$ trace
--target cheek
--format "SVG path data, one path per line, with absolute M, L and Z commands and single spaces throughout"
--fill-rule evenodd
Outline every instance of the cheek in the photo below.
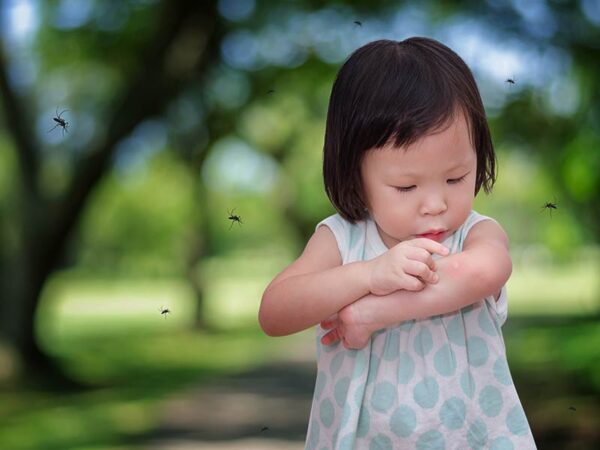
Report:
M 455 197 L 458 204 L 467 206 L 472 204 L 476 195 L 474 193 L 475 185 L 474 181 L 469 183 L 466 183 L 461 187 L 459 195 Z
M 454 228 L 460 227 L 468 217 L 473 207 L 474 196 L 470 186 L 464 186 L 461 190 L 460 194 L 452 196 L 451 207 L 451 212 L 448 216 L 452 223 L 448 224 Z

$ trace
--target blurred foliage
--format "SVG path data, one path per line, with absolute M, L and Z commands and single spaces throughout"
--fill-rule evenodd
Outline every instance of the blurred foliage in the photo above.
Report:
M 158 37 L 169 32 L 163 8 L 167 5 L 193 9 L 194 1 L 5 1 L 0 3 L 1 41 L 9 86 L 18 108 L 0 110 L 0 271 L 10 278 L 13 258 L 20 258 L 32 222 L 46 232 L 43 220 L 54 217 L 81 164 L 103 145 L 112 145 L 110 161 L 77 216 L 60 255 L 43 284 L 34 324 L 43 349 L 59 361 L 73 379 L 107 390 L 86 392 L 64 399 L 59 393 L 39 392 L 14 379 L 20 358 L 0 341 L 0 381 L 10 388 L 0 391 L 0 433 L 13 448 L 64 448 L 114 444 L 154 427 L 160 399 L 192 383 L 265 360 L 252 357 L 276 345 L 258 332 L 255 316 L 262 289 L 273 276 L 299 254 L 317 222 L 334 212 L 325 194 L 321 177 L 322 149 L 328 98 L 337 71 L 350 52 L 369 41 L 424 35 L 439 39 L 458 52 L 472 69 L 481 90 L 499 160 L 499 178 L 491 195 L 479 194 L 474 209 L 497 218 L 510 237 L 515 269 L 511 282 L 511 315 L 524 317 L 506 328 L 507 348 L 535 430 L 547 443 L 557 435 L 556 444 L 567 448 L 570 434 L 579 433 L 589 442 L 597 437 L 584 420 L 598 416 L 597 321 L 585 322 L 585 316 L 597 317 L 600 302 L 598 273 L 600 226 L 600 10 L 593 0 L 504 1 L 313 1 L 276 2 L 267 0 L 200 2 L 207 16 L 189 15 L 166 50 Z M 39 200 L 47 206 L 29 217 L 27 178 L 22 159 L 23 139 L 30 140 L 39 165 L 32 184 L 39 187 Z M 205 309 L 208 323 L 221 333 L 192 332 L 194 309 Z M 68 133 L 50 129 L 56 112 L 67 108 Z M 571 398 L 579 399 L 577 414 L 561 425 L 547 414 L 560 419 Z M 139 102 L 119 103 L 137 86 L 130 81 L 139 71 L 142 77 Z M 564 325 L 535 322 L 540 315 L 581 317 Z M 164 321 L 157 310 L 166 303 L 174 312 Z M 231 211 L 242 217 L 242 225 L 227 220 Z M 558 210 L 543 209 L 546 202 L 556 202 Z M 12 127 L 17 116 L 27 131 Z M 198 285 L 207 302 L 199 303 Z
M 182 163 L 166 151 L 154 155 L 144 164 L 149 167 L 138 167 L 140 173 L 112 174 L 107 177 L 97 191 L 82 221 L 80 238 L 77 243 L 80 256 L 80 265 L 92 273 L 118 274 L 122 276 L 141 275 L 173 275 L 181 273 L 186 242 L 192 230 L 194 221 L 192 215 L 201 213 L 194 208 L 193 183 L 189 172 Z
M 569 16 L 561 16 L 568 2 L 545 2 L 537 14 L 554 18 L 544 33 L 535 30 L 535 14 L 496 0 L 483 7 L 479 2 L 398 3 L 381 1 L 373 5 L 358 1 L 328 6 L 318 3 L 275 4 L 251 1 L 248 15 L 221 20 L 224 33 L 220 63 L 208 68 L 203 86 L 194 81 L 172 100 L 164 114 L 119 146 L 115 163 L 124 173 L 109 175 L 91 200 L 81 221 L 79 239 L 70 246 L 69 264 L 93 268 L 110 267 L 123 274 L 124 263 L 137 272 L 175 270 L 185 258 L 185 241 L 193 231 L 194 215 L 207 215 L 213 224 L 211 239 L 217 252 L 238 247 L 240 230 L 224 234 L 222 218 L 234 207 L 244 220 L 244 241 L 261 243 L 263 236 L 286 236 L 280 243 L 299 251 L 314 223 L 332 210 L 323 191 L 321 176 L 321 152 L 328 96 L 336 71 L 346 54 L 361 43 L 378 38 L 401 38 L 434 22 L 439 30 L 432 35 L 443 40 L 453 30 L 462 31 L 457 21 L 493 26 L 493 36 L 502 36 L 497 45 L 498 57 L 510 59 L 500 70 L 517 81 L 513 87 L 465 52 L 484 93 L 500 161 L 500 177 L 491 198 L 478 198 L 475 207 L 500 219 L 515 246 L 539 242 L 560 258 L 572 258 L 578 246 L 598 243 L 599 234 L 592 225 L 597 215 L 588 209 L 598 204 L 600 162 L 597 94 L 598 74 L 595 58 L 599 34 L 593 7 L 575 4 Z M 29 44 L 11 51 L 25 50 L 35 59 L 34 82 L 28 84 L 26 101 L 45 151 L 41 181 L 46 195 L 57 195 L 70 177 L 71 162 L 102 134 L 110 100 L 122 87 L 133 60 L 128 56 L 149 39 L 158 21 L 156 2 L 129 1 L 109 7 L 101 1 L 67 14 L 65 2 L 35 3 L 38 25 Z M 0 170 L 9 175 L 0 181 L 4 218 L 13 217 L 16 165 L 9 143 L 4 140 Z M 534 78 L 546 69 L 537 67 L 528 74 L 517 52 L 543 52 L 544 47 L 560 59 L 546 68 L 549 86 L 540 86 Z M 179 169 L 172 155 L 155 160 L 156 152 L 182 155 L 208 151 L 210 155 L 200 172 L 186 172 L 185 161 Z M 225 202 L 222 208 L 194 211 L 194 178 L 202 176 L 215 203 Z M 70 133 L 64 137 L 45 134 L 57 104 L 69 109 Z M 282 213 L 287 208 L 303 219 L 296 231 Z M 236 2 L 220 2 L 221 14 L 235 14 Z M 398 30 L 404 16 L 416 18 L 412 29 Z M 540 208 L 551 200 L 559 205 L 552 217 Z M 553 96 L 575 104 L 563 114 Z M 577 23 L 580 35 L 563 36 L 564 30 Z M 4 239 L 11 238 L 11 221 L 5 220 Z M 240 157 L 253 171 L 246 173 L 235 161 Z M 184 64 L 172 55 L 173 64 Z M 362 26 L 352 23 L 360 17 Z

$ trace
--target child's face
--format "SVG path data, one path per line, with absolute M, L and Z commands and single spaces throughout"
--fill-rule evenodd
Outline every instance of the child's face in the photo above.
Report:
M 470 141 L 468 127 L 464 117 L 461 113 L 448 128 L 441 132 L 423 137 L 409 146 L 397 148 L 390 145 L 381 148 L 367 151 L 362 159 L 361 172 L 365 197 L 370 215 L 376 223 L 383 241 L 389 249 L 401 241 L 412 239 L 429 232 L 442 230 L 440 234 L 424 236 L 440 242 L 459 228 L 470 213 L 474 199 L 477 161 L 476 152 Z

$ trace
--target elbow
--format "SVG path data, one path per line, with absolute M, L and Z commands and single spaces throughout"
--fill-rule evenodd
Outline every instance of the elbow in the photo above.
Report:
M 488 259 L 482 264 L 477 264 L 474 268 L 475 273 L 473 279 L 477 279 L 481 281 L 482 286 L 482 290 L 485 296 L 494 295 L 498 293 L 502 287 L 506 284 L 512 273 L 512 262 L 509 254 L 507 250 L 499 252 L 491 252 L 490 256 L 494 255 Z
M 277 328 L 277 320 L 272 317 L 273 315 L 271 309 L 273 308 L 269 308 L 269 298 L 267 295 L 267 291 L 265 291 L 262 298 L 261 303 L 258 314 L 258 321 L 260 326 L 262 330 L 267 336 L 274 337 L 284 336 Z
M 264 305 L 264 298 L 259 309 L 258 318 L 258 322 L 263 332 L 268 336 L 273 337 L 276 335 L 268 316 L 263 307 Z
M 284 335 L 280 333 L 277 330 L 264 314 L 259 314 L 259 319 L 258 317 L 259 324 L 262 330 L 267 336 L 272 337 L 278 337 Z
M 286 293 L 278 289 L 272 289 L 272 286 L 267 288 L 263 294 L 258 314 L 258 322 L 263 332 L 270 337 L 281 337 L 290 335 L 303 330 L 310 326 L 305 315 L 302 311 L 298 311 L 290 306 Z
M 259 316 L 259 323 L 262 330 L 267 336 L 272 337 L 281 337 L 289 335 L 291 333 L 284 330 L 265 319 Z

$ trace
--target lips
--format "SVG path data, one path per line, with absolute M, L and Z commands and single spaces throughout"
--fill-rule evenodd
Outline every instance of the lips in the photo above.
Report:
M 428 231 L 427 233 L 416 235 L 419 237 L 431 239 L 439 242 L 444 239 L 443 238 L 445 234 L 445 230 L 441 230 L 437 231 L 433 230 L 432 231 Z

